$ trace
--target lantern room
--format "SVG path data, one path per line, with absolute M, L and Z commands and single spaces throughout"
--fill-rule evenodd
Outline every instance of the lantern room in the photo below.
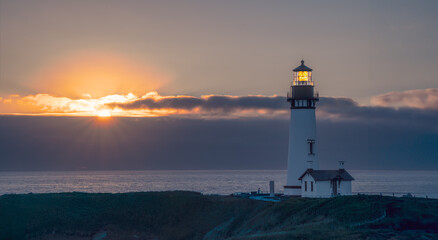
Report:
M 294 69 L 293 70 L 293 81 L 292 86 L 313 86 L 314 84 L 312 80 L 312 69 L 304 65 L 304 60 L 302 60 L 301 63 L 301 65 Z

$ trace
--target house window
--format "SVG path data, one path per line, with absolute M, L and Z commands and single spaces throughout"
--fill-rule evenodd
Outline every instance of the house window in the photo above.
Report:
M 313 193 L 313 181 L 311 181 L 311 190 Z
M 305 181 L 305 191 L 307 191 L 307 181 Z

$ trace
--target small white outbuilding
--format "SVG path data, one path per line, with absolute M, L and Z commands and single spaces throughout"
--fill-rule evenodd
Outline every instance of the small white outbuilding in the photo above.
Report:
M 343 167 L 343 162 L 340 162 L 340 169 L 336 170 L 315 170 L 310 167 L 297 179 L 301 181 L 301 197 L 320 198 L 325 198 L 342 195 L 352 195 L 352 184 L 351 184 L 354 179 Z

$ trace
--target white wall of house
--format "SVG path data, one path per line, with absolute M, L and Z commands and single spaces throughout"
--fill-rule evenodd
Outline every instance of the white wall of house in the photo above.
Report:
M 310 174 L 306 174 L 302 179 L 301 184 L 301 196 L 303 197 L 318 198 L 325 198 L 332 197 L 332 193 L 333 191 L 331 183 L 331 181 L 315 181 L 311 175 Z M 351 189 L 351 181 L 341 181 L 340 186 L 338 182 L 338 193 L 341 195 L 350 195 L 352 194 Z M 313 181 L 313 192 L 311 186 Z M 306 181 L 307 183 L 307 192 L 306 189 Z
M 311 174 L 307 174 L 302 178 L 301 185 L 301 196 L 304 197 L 316 197 L 317 195 L 317 188 L 314 180 L 312 176 L 309 175 Z M 311 185 L 312 185 L 311 182 L 313 182 L 313 190 L 312 192 Z M 306 187 L 306 181 L 307 183 L 307 190 Z
M 341 195 L 352 195 L 352 182 L 350 181 L 341 181 L 340 186 L 340 188 L 338 190 Z
M 322 198 L 331 197 L 331 194 L 330 181 L 318 181 L 316 182 L 310 174 L 306 174 L 302 179 L 301 184 L 301 196 L 303 197 L 318 198 Z M 313 181 L 313 192 L 311 187 L 312 183 Z M 307 192 L 305 186 L 307 181 Z
M 326 198 L 331 197 L 332 193 L 332 189 L 331 186 L 330 181 L 317 181 L 316 186 L 317 184 L 318 192 L 318 193 L 316 197 L 322 198 Z

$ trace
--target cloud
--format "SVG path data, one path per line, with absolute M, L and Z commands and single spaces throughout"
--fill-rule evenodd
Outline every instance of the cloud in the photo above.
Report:
M 75 99 L 64 97 L 57 97 L 47 94 L 40 94 L 23 97 L 17 96 L 11 99 L 12 103 L 4 103 L 8 99 L 3 99 L 3 106 L 9 105 L 9 109 L 16 103 L 29 107 L 34 106 L 33 114 L 70 116 L 68 115 L 83 116 L 104 116 L 153 117 L 168 116 L 189 118 L 216 119 L 249 118 L 289 119 L 289 106 L 284 96 L 264 96 L 260 95 L 240 96 L 218 95 L 207 95 L 199 97 L 189 96 L 162 96 L 155 92 L 150 92 L 142 96 L 137 96 L 133 94 L 121 95 L 110 95 L 98 98 L 85 97 L 80 99 Z M 388 93 L 387 96 L 402 95 L 410 96 L 411 99 L 421 95 L 420 92 L 427 93 L 424 102 L 429 104 L 394 107 L 388 102 L 387 106 L 377 105 L 377 100 L 373 101 L 374 105 L 360 105 L 351 98 L 329 97 L 321 97 L 316 110 L 318 118 L 334 121 L 353 121 L 369 123 L 382 123 L 403 126 L 413 126 L 428 127 L 433 131 L 437 131 L 438 109 L 433 107 L 435 89 L 427 89 L 423 90 L 414 90 L 398 94 Z M 374 99 L 385 99 L 384 95 L 374 97 Z M 398 97 L 404 101 L 409 97 Z M 390 97 L 386 98 L 395 99 Z
M 138 98 L 132 94 L 122 95 L 110 95 L 94 99 L 89 96 L 84 96 L 87 98 L 79 99 L 74 99 L 67 97 L 59 97 L 46 94 L 37 94 L 26 96 L 12 95 L 0 102 L 0 113 L 6 114 L 23 115 L 65 115 L 88 116 L 98 116 L 103 111 L 108 111 L 107 103 L 121 103 Z
M 77 99 L 66 97 L 59 97 L 48 94 L 39 94 L 22 97 L 18 97 L 7 101 L 0 102 L 0 113 L 6 114 L 11 113 L 26 115 L 27 114 L 51 115 L 64 116 L 98 116 L 102 111 L 112 116 L 145 117 L 170 116 L 175 116 L 195 118 L 227 118 L 250 117 L 261 117 L 266 118 L 287 117 L 288 107 L 285 97 L 275 96 L 259 96 L 261 95 L 247 96 L 209 95 L 200 97 L 186 96 L 161 96 L 156 92 L 150 92 L 140 97 L 131 93 L 124 95 L 115 94 L 97 98 L 92 98 L 88 95 L 84 95 L 83 98 Z M 19 107 L 26 106 L 26 111 L 22 111 Z M 10 111 L 15 107 L 16 111 Z
M 185 116 L 189 116 L 195 118 L 202 116 L 209 116 L 214 118 L 250 116 L 254 116 L 266 118 L 288 118 L 289 106 L 285 97 L 279 96 L 237 96 L 211 95 L 199 97 L 183 96 L 170 96 L 162 97 L 155 93 L 144 96 L 137 100 L 120 103 L 109 103 L 110 108 L 119 108 L 127 110 L 151 110 L 168 109 L 185 110 Z M 437 130 L 436 122 L 438 122 L 438 110 L 432 109 L 428 109 L 409 107 L 411 108 L 403 107 L 398 108 L 378 106 L 368 106 L 359 104 L 351 98 L 327 97 L 321 97 L 317 107 L 317 117 L 334 121 L 355 121 L 371 123 L 383 123 L 410 126 L 408 125 L 428 126 L 432 130 Z
M 286 169 L 287 158 L 289 119 L 248 118 L 232 119 L 193 119 L 173 117 L 139 118 L 114 118 L 107 120 L 85 117 L 10 116 L 0 116 L 0 170 L 76 170 L 171 169 Z M 438 152 L 436 147 L 438 143 L 438 134 L 417 125 L 400 126 L 383 122 L 371 124 L 367 121 L 334 121 L 317 118 L 318 150 L 321 168 L 326 169 L 336 168 L 338 160 L 346 161 L 348 169 L 438 169 Z
M 150 93 L 136 100 L 123 103 L 110 103 L 106 105 L 112 108 L 117 108 L 125 110 L 158 110 L 162 109 L 185 110 L 184 114 L 201 115 L 211 114 L 215 115 L 220 114 L 224 114 L 228 116 L 235 115 L 249 115 L 253 114 L 260 115 L 264 114 L 268 112 L 273 113 L 277 116 L 279 115 L 283 115 L 287 112 L 288 106 L 285 97 L 277 96 L 262 96 L 258 95 L 250 96 L 209 95 L 200 97 L 186 96 L 161 96 L 156 93 Z
M 71 114 L 76 113 L 83 116 L 97 114 L 102 110 L 109 110 L 114 115 L 119 112 L 123 116 L 141 116 L 139 117 L 101 119 L 82 117 L 0 116 L 0 151 L 3 155 L 0 161 L 0 170 L 95 169 L 265 169 L 269 168 L 282 169 L 286 167 L 289 118 L 289 108 L 284 96 L 237 96 L 211 95 L 199 97 L 187 96 L 161 96 L 154 91 L 143 96 L 127 95 L 112 95 L 100 98 L 73 99 L 42 94 L 24 97 L 6 98 L 11 100 L 35 105 L 41 108 L 40 113 L 61 112 Z M 316 109 L 320 159 L 324 168 L 335 166 L 337 160 L 347 161 L 350 168 L 391 169 L 438 168 L 436 146 L 438 142 L 438 109 L 403 107 L 398 108 L 362 105 L 349 98 L 321 97 Z M 151 114 L 154 118 L 144 116 Z
M 369 124 L 375 124 L 380 123 L 392 125 L 409 127 L 416 126 L 430 129 L 430 131 L 438 131 L 438 127 L 436 123 L 438 122 L 438 110 L 432 109 L 411 108 L 403 107 L 398 108 L 360 105 L 351 99 L 347 98 L 340 98 L 326 97 L 321 99 L 319 106 L 317 110 L 318 117 L 335 121 L 352 121 L 361 122 Z
M 372 105 L 386 107 L 406 107 L 426 109 L 438 109 L 438 88 L 429 88 L 427 89 L 423 89 L 411 90 L 400 92 L 391 92 L 376 96 L 372 97 L 371 100 Z
M 29 96 L 22 98 L 22 101 L 27 102 L 43 108 L 41 109 L 51 112 L 88 112 L 92 113 L 100 110 L 105 109 L 105 104 L 110 103 L 122 103 L 136 98 L 133 94 L 123 95 L 110 95 L 103 97 L 95 99 L 73 99 L 65 97 L 55 97 L 48 94 L 38 94 L 34 96 Z

